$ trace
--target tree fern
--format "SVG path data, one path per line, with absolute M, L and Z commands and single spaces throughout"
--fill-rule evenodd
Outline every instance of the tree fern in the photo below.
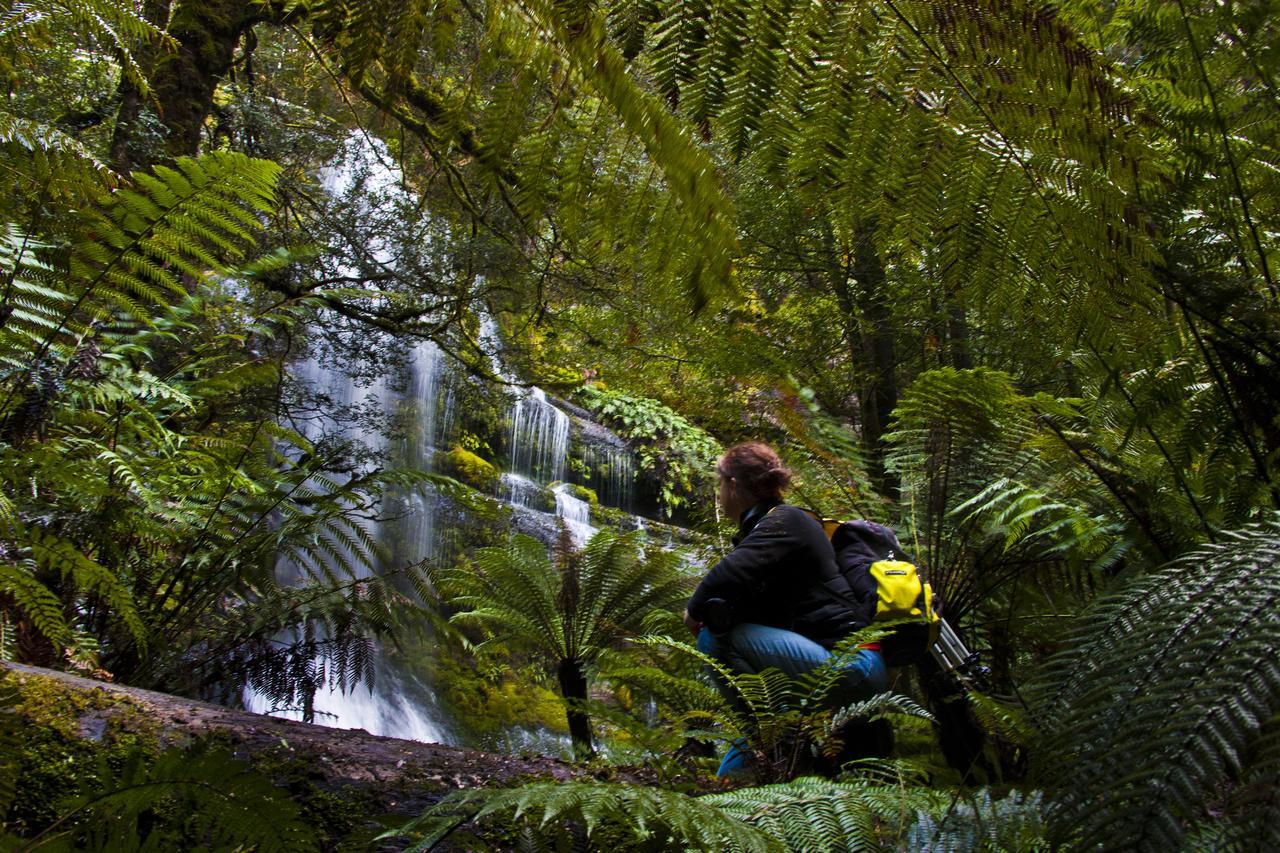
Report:
M 756 779 L 767 781 L 789 780 L 805 773 L 839 771 L 830 763 L 843 749 L 850 722 L 889 718 L 898 715 L 931 719 L 930 713 L 907 697 L 888 693 L 845 704 L 847 697 L 841 695 L 849 656 L 863 643 L 872 642 L 884 633 L 880 628 L 868 628 L 842 639 L 824 664 L 794 680 L 773 667 L 760 673 L 736 673 L 692 646 L 661 637 L 638 638 L 637 645 L 670 649 L 702 665 L 726 698 L 722 708 L 676 704 L 684 709 L 680 721 L 689 728 L 718 722 L 722 730 L 718 735 L 695 727 L 689 736 L 713 736 L 735 744 L 750 756 L 750 767 Z
M 1178 844 L 1220 785 L 1249 771 L 1250 756 L 1256 754 L 1263 768 L 1273 759 L 1262 725 L 1280 708 L 1280 676 L 1275 653 L 1277 583 L 1276 562 L 1280 528 L 1274 520 L 1233 533 L 1166 566 L 1092 608 L 1071 641 L 1070 650 L 1057 657 L 1037 689 L 1038 722 L 1050 736 L 1040 756 L 1051 800 L 1051 823 L 1060 839 L 1076 833 L 1115 849 L 1161 849 Z M 1275 833 L 1263 808 L 1257 831 Z
M 1280 755 L 1279 718 L 1274 717 L 1262 726 L 1262 732 L 1244 758 L 1244 766 L 1236 783 L 1229 787 L 1225 796 L 1210 806 L 1210 816 L 1189 830 L 1186 847 L 1198 849 L 1213 848 L 1246 851 L 1261 851 L 1273 848 L 1280 843 L 1280 803 L 1274 782 L 1280 769 Z
M 563 698 L 580 703 L 587 698 L 588 672 L 604 652 L 638 631 L 645 617 L 654 609 L 673 609 L 688 596 L 690 581 L 678 568 L 678 557 L 673 553 L 642 547 L 638 532 L 621 535 L 605 530 L 594 535 L 580 556 L 562 542 L 555 565 L 542 542 L 517 534 L 506 548 L 478 549 L 473 566 L 465 563 L 450 569 L 438 569 L 431 574 L 445 601 L 458 610 L 450 621 L 479 628 L 482 633 L 482 644 L 529 650 L 556 669 Z M 581 710 L 570 705 L 568 712 L 571 732 L 581 748 L 591 749 L 590 725 Z
M 957 802 L 953 802 L 941 816 L 921 810 L 907 837 L 908 849 L 938 853 L 955 850 L 978 851 L 1047 851 L 1053 849 L 1048 838 L 1045 816 L 1046 803 L 1041 792 L 1022 793 L 1014 790 L 997 800 L 989 789 L 981 789 Z
M 1112 505 L 1078 471 L 1052 435 L 1042 434 L 1036 422 L 1037 409 L 1052 412 L 1071 408 L 1058 401 L 1029 399 L 1018 394 L 1006 376 L 988 370 L 961 371 L 946 369 L 922 374 L 896 410 L 888 466 L 899 474 L 908 514 L 907 548 L 915 548 L 954 622 L 987 595 L 1027 573 L 1063 562 L 1084 571 L 1116 559 L 1120 532 L 1107 517 Z
M 924 788 L 900 784 L 904 779 L 875 774 L 842 783 L 806 777 L 789 783 L 694 797 L 626 784 L 592 782 L 536 783 L 509 790 L 477 790 L 457 792 L 413 821 L 383 837 L 407 836 L 416 843 L 407 849 L 426 850 L 444 842 L 464 821 L 478 824 L 483 838 L 485 821 L 518 821 L 529 830 L 530 841 L 546 843 L 578 828 L 592 847 L 610 846 L 640 850 L 684 849 L 701 850 L 797 851 L 882 850 L 888 838 L 903 837 L 906 822 L 921 808 L 935 813 L 945 807 L 945 797 Z
M 198 160 L 182 159 L 175 168 L 158 167 L 155 174 L 136 174 L 137 188 L 101 193 L 85 211 L 83 227 L 63 269 L 54 270 L 38 258 L 39 243 L 9 228 L 6 304 L 13 298 L 21 310 L 11 314 L 0 338 L 0 356 L 13 366 L 39 363 L 52 348 L 65 359 L 70 341 L 86 336 L 90 322 L 120 315 L 144 322 L 153 308 L 182 293 L 179 274 L 201 282 L 238 256 L 259 224 L 253 213 L 268 207 L 278 166 L 228 152 L 219 152 Z M 2 413 L 7 416 L 16 390 L 11 382 Z M 30 272 L 39 272 L 39 278 L 31 282 Z
M 901 787 L 872 779 L 840 783 L 814 778 L 801 778 L 786 784 L 741 789 L 730 793 L 708 795 L 704 800 L 784 843 L 786 849 L 796 851 L 849 851 L 885 849 L 884 841 L 896 834 L 898 821 L 920 810 L 936 810 L 943 798 L 940 794 L 923 787 Z

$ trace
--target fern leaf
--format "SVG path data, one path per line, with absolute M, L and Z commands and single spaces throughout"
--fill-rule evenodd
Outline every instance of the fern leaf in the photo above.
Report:
M 1072 642 L 1072 650 L 1059 656 L 1038 688 L 1038 722 L 1051 737 L 1043 756 L 1054 756 L 1054 766 L 1044 777 L 1055 780 L 1051 821 L 1061 838 L 1076 832 L 1087 838 L 1104 839 L 1109 849 L 1157 849 L 1180 843 L 1190 821 L 1223 781 L 1242 771 L 1249 748 L 1262 734 L 1263 722 L 1280 711 L 1280 668 L 1275 653 L 1280 597 L 1280 521 L 1247 528 L 1174 562 L 1092 608 Z

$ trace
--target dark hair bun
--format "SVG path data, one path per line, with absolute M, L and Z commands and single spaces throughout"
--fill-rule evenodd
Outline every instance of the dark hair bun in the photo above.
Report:
M 780 498 L 791 482 L 791 472 L 783 464 L 777 453 L 768 445 L 761 442 L 747 442 L 729 448 L 722 457 L 717 467 L 721 475 L 733 478 L 743 490 L 757 500 Z

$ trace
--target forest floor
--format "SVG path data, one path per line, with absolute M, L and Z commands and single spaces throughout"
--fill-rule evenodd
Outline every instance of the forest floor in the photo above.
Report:
M 530 754 L 508 755 L 373 735 L 363 730 L 344 730 L 271 717 L 157 692 L 93 680 L 51 670 L 0 661 L 0 683 L 15 688 L 25 701 L 16 707 L 29 726 L 57 711 L 56 725 L 92 742 L 113 738 L 122 730 L 144 729 L 156 737 L 159 748 L 181 746 L 211 737 L 282 785 L 304 779 L 309 787 L 357 797 L 389 814 L 415 814 L 453 790 L 485 786 L 508 786 L 536 780 L 565 780 L 605 775 L 612 780 L 653 784 L 648 774 L 619 768 L 577 765 L 555 758 Z

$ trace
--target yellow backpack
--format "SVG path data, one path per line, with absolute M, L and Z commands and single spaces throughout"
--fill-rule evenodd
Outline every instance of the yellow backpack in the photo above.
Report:
M 832 542 L 838 567 L 864 608 L 863 613 L 869 622 L 893 623 L 893 633 L 881 640 L 881 651 L 888 665 L 901 666 L 916 663 L 926 657 L 939 636 L 941 619 L 935 611 L 933 591 L 916 565 L 908 559 L 894 532 L 886 526 L 864 520 L 844 521 L 823 520 L 823 526 Z

